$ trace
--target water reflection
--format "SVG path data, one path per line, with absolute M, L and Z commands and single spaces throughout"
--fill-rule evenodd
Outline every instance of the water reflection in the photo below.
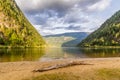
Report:
M 74 47 L 72 48 L 51 48 L 47 49 L 46 53 L 44 54 L 46 55 L 42 55 L 44 56 L 39 59 L 42 60 L 47 60 L 56 59 L 71 58 L 101 58 L 116 57 L 120 57 L 120 49 L 114 49 L 116 48 L 112 49 L 109 48 L 108 50 L 107 48 L 103 49 L 97 49 L 85 48 L 81 48 L 83 49 Z
M 44 55 L 45 51 L 44 53 L 44 49 L 36 48 L 28 48 L 24 49 L 19 48 L 15 49 L 0 49 L 0 62 L 9 62 L 22 61 L 32 61 L 37 60 Z
M 98 49 L 93 49 L 87 48 L 89 49 L 81 49 L 79 50 L 87 56 L 91 58 L 101 58 L 114 57 L 120 57 L 120 49 L 118 48 L 112 48 Z
M 0 62 L 9 62 L 24 61 L 35 61 L 42 60 L 40 61 L 45 60 L 45 61 L 50 60 L 60 59 L 67 58 L 101 58 L 116 57 L 120 57 L 120 49 L 109 49 L 111 48 L 107 49 L 108 48 L 102 49 L 94 49 L 86 48 L 82 49 L 78 48 L 45 48 L 47 49 L 43 48 L 29 48 L 23 49 L 17 48 L 15 49 L 0 49 Z
M 71 54 L 71 50 L 70 52 L 65 51 L 68 50 L 70 50 L 70 48 L 47 48 L 45 51 L 45 55 L 44 55 L 39 59 L 42 61 L 50 60 L 59 59 L 72 58 L 76 56 L 75 54 Z M 65 49 L 65 50 L 64 51 L 64 49 Z M 77 50 L 76 49 L 76 51 L 77 51 Z

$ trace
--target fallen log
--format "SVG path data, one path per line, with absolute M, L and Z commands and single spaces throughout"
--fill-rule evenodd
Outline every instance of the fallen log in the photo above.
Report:
M 92 65 L 94 64 L 90 64 L 79 61 L 70 61 L 72 62 L 62 64 L 58 64 L 44 68 L 40 69 L 33 70 L 33 72 L 42 72 L 56 69 L 68 67 L 78 65 Z

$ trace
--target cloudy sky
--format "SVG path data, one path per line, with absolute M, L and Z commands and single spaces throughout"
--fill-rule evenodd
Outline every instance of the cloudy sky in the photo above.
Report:
M 117 11 L 120 10 L 120 0 L 16 0 L 16 1 L 18 5 L 24 13 L 28 19 L 34 26 L 42 35 L 56 34 L 68 32 L 91 32 L 95 30 L 100 27 L 101 24 L 112 15 Z

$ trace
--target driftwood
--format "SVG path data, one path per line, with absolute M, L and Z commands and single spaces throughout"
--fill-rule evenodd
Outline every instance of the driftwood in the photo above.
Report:
M 51 66 L 50 66 L 46 68 L 39 69 L 35 70 L 32 71 L 34 72 L 42 72 L 56 69 L 68 67 L 78 65 L 91 65 L 93 64 L 89 64 L 79 61 L 70 61 L 72 62 L 62 64 L 58 64 Z

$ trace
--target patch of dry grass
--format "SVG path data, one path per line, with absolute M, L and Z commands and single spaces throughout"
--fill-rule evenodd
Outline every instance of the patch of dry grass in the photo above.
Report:
M 109 69 L 103 68 L 105 69 L 100 69 L 98 70 L 98 74 L 102 79 L 103 80 L 120 80 L 120 69 Z
M 30 79 L 23 79 L 26 80 L 78 80 L 79 78 L 79 76 L 77 76 L 71 73 L 67 74 L 69 73 L 53 73 L 51 74 L 47 74 L 41 75 L 37 77 L 34 77 Z
M 120 80 L 120 69 L 108 69 L 102 68 L 104 69 L 99 69 L 92 72 L 93 73 L 89 72 L 84 72 L 82 73 L 83 75 L 73 73 L 75 72 L 71 73 L 68 72 L 64 73 L 57 73 L 45 74 L 35 77 L 33 77 L 29 79 L 23 79 L 26 80 Z

